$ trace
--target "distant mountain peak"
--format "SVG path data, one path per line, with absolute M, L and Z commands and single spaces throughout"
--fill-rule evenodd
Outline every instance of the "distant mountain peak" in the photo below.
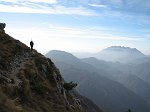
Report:
M 135 48 L 126 47 L 122 46 L 113 46 L 109 47 L 96 54 L 95 57 L 99 59 L 107 61 L 111 61 L 116 62 L 116 61 L 123 62 L 127 62 L 132 60 L 139 59 L 143 57 L 145 57 L 145 55 L 141 52 Z
M 73 56 L 72 54 L 65 51 L 57 50 L 51 50 L 51 51 L 46 54 L 49 54 L 51 52 L 51 53 L 61 55 L 65 55 L 70 56 L 68 55 Z
M 80 60 L 73 55 L 72 54 L 65 51 L 55 50 L 51 50 L 53 51 L 50 51 L 44 55 L 47 57 L 52 57 L 62 59 L 67 59 L 64 61 L 71 60 L 69 61 L 75 60 L 73 61 L 78 61 Z
M 135 48 L 127 47 L 123 46 L 113 46 L 109 47 L 103 50 L 136 50 L 139 51 Z

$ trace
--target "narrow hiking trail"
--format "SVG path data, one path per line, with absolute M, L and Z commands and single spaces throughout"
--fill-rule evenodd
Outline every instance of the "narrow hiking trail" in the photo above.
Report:
M 1 77 L 4 81 L 5 82 L 9 84 L 10 85 L 15 86 L 19 86 L 19 84 L 21 81 L 17 76 L 17 72 L 18 74 L 20 70 L 24 68 L 25 64 L 29 62 L 28 61 L 32 60 L 33 54 L 36 52 L 32 53 L 26 52 L 22 55 L 16 55 L 14 56 L 12 61 L 10 63 L 8 68 L 10 69 L 7 71 L 2 71 L 6 74 L 4 75 L 0 74 L 0 79 Z

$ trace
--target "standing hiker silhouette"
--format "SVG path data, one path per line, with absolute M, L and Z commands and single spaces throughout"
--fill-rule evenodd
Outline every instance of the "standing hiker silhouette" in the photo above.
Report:
M 32 53 L 34 43 L 33 42 L 33 41 L 30 42 L 31 51 Z

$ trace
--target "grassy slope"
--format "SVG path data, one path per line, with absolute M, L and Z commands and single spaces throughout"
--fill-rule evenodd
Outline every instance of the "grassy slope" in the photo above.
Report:
M 68 100 L 69 102 L 69 106 L 66 102 L 65 96 L 61 94 L 58 90 L 58 85 L 61 85 L 63 82 L 63 80 L 56 81 L 56 77 L 60 74 L 58 70 L 50 59 L 45 58 L 44 56 L 40 54 L 35 51 L 31 53 L 29 48 L 25 45 L 19 41 L 14 39 L 8 35 L 6 34 L 0 34 L 0 112 L 54 112 L 83 112 L 75 102 L 73 95 L 71 94 L 67 95 L 69 96 Z

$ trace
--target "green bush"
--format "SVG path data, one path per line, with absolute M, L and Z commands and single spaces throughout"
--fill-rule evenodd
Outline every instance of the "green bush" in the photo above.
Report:
M 71 90 L 77 86 L 77 83 L 70 82 L 68 83 L 64 83 L 63 86 L 67 91 Z

